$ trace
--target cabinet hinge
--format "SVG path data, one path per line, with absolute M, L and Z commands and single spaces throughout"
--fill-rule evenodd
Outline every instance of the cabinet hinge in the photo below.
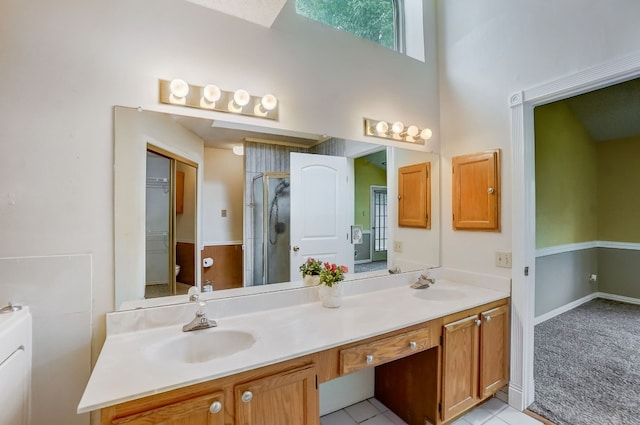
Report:
M 442 413 L 442 405 L 441 401 L 438 405 L 438 412 L 441 413 Z
M 315 386 L 317 390 L 318 388 L 318 377 L 316 373 L 315 378 Z
M 441 335 L 440 338 L 440 344 L 442 347 L 443 343 L 443 335 Z

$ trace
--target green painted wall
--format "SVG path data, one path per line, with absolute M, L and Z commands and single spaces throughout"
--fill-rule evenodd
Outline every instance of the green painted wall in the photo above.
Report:
M 597 157 L 596 144 L 577 120 L 566 104 L 562 102 L 551 103 L 535 108 L 535 139 L 536 151 L 535 155 L 536 191 L 536 248 L 597 240 L 598 208 L 597 183 Z
M 379 186 L 386 186 L 386 171 L 372 164 L 366 160 L 366 157 L 356 158 L 354 162 L 355 198 L 355 210 L 354 224 L 361 225 L 364 230 L 370 230 L 370 186 L 374 185 Z
M 598 199 L 599 210 L 598 219 L 598 240 L 607 241 L 632 242 L 636 243 L 640 242 L 640 136 L 636 136 L 597 144 L 598 166 Z

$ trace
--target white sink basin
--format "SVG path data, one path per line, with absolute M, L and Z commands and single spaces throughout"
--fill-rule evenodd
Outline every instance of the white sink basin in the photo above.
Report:
M 430 288 L 416 290 L 415 296 L 421 299 L 427 300 L 438 301 L 452 301 L 462 299 L 467 295 L 464 292 L 458 289 L 444 287 L 436 285 L 429 287 Z
M 212 328 L 182 333 L 177 336 L 163 341 L 149 348 L 149 355 L 156 360 L 171 363 L 186 363 L 191 364 L 204 362 L 229 356 L 249 348 L 256 342 L 252 334 L 243 331 Z

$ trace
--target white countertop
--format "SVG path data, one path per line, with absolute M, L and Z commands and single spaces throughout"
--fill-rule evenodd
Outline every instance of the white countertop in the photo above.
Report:
M 391 283 L 388 288 L 353 294 L 346 288 L 342 308 L 332 309 L 323 307 L 318 301 L 233 316 L 217 317 L 212 308 L 207 309 L 209 318 L 217 320 L 218 328 L 192 332 L 214 332 L 222 330 L 239 330 L 253 334 L 256 341 L 250 348 L 226 357 L 195 364 L 177 363 L 172 364 L 154 358 L 153 345 L 183 334 L 182 327 L 184 323 L 110 335 L 107 338 L 78 407 L 78 414 L 147 396 L 276 363 L 389 332 L 508 297 L 508 293 L 476 286 L 439 279 L 434 287 L 421 290 L 410 289 L 406 284 Z M 420 297 L 421 292 L 439 289 L 454 289 L 464 296 L 451 300 L 427 300 Z M 346 286 L 352 282 L 342 282 Z

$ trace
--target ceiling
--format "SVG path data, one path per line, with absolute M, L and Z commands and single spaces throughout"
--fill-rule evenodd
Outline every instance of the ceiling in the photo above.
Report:
M 594 140 L 598 142 L 625 138 L 640 135 L 640 78 L 583 94 L 564 100 L 578 119 Z
M 186 0 L 192 3 L 218 11 L 222 13 L 242 19 L 265 27 L 270 28 L 287 0 Z
M 216 120 L 177 115 L 170 116 L 180 125 L 195 134 L 203 140 L 205 147 L 231 150 L 234 145 L 243 144 L 244 141 L 257 141 L 265 143 L 293 145 L 307 148 L 326 140 L 329 136 L 262 127 Z

